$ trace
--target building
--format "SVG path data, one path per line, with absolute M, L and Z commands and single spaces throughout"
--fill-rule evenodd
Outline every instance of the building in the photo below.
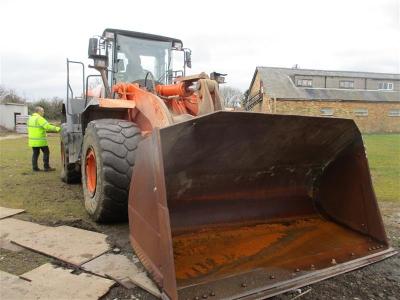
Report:
M 28 107 L 26 104 L 14 103 L 7 103 L 5 104 L 0 104 L 0 126 L 4 127 L 9 130 L 16 130 L 17 124 L 17 116 L 27 116 L 28 114 Z
M 361 131 L 366 133 L 379 132 L 400 132 L 400 74 L 390 74 L 363 72 L 335 71 L 314 70 L 291 68 L 257 67 L 250 85 L 249 94 L 244 104 L 245 110 L 250 111 L 270 113 L 349 118 L 354 119 Z

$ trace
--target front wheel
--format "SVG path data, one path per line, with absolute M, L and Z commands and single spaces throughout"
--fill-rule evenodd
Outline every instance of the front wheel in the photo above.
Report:
M 91 121 L 87 126 L 84 138 L 82 152 L 82 181 L 83 187 L 85 208 L 94 220 L 98 222 L 109 222 L 122 221 L 127 219 L 127 205 L 132 171 L 135 161 L 135 155 L 138 145 L 142 138 L 141 132 L 136 124 L 124 120 L 110 119 L 102 119 Z

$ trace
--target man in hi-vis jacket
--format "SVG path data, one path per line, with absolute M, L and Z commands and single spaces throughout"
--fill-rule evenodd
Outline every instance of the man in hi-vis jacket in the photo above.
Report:
M 38 158 L 40 154 L 40 149 L 43 153 L 44 171 L 54 171 L 54 168 L 50 167 L 49 163 L 49 159 L 50 153 L 47 140 L 47 136 L 46 132 L 60 132 L 60 127 L 55 126 L 50 124 L 44 117 L 44 109 L 39 106 L 35 108 L 35 112 L 29 117 L 27 126 L 28 128 L 28 132 L 29 146 L 32 147 L 33 152 L 32 157 L 32 165 L 33 171 L 41 171 L 38 166 Z

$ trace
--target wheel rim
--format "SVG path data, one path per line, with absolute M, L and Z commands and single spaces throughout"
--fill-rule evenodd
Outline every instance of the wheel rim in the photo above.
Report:
M 91 196 L 93 196 L 96 190 L 97 174 L 96 159 L 95 154 L 92 148 L 89 148 L 86 154 L 86 165 L 85 169 L 86 173 L 86 185 L 87 189 Z

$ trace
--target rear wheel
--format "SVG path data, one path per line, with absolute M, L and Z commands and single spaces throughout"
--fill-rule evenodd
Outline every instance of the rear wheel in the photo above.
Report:
M 62 124 L 61 127 L 61 139 L 60 143 L 61 155 L 61 172 L 60 176 L 62 180 L 63 181 L 68 184 L 80 182 L 81 178 L 81 174 L 79 170 L 79 166 L 75 163 L 69 163 L 69 158 L 68 147 L 67 143 L 68 139 L 66 129 L 66 124 Z
M 84 200 L 85 208 L 94 220 L 98 222 L 104 222 L 121 221 L 127 219 L 127 204 L 132 171 L 135 160 L 135 153 L 138 145 L 142 138 L 141 132 L 135 123 L 122 120 L 110 119 L 102 119 L 90 122 L 87 127 L 84 138 L 82 152 L 82 180 L 84 195 Z

